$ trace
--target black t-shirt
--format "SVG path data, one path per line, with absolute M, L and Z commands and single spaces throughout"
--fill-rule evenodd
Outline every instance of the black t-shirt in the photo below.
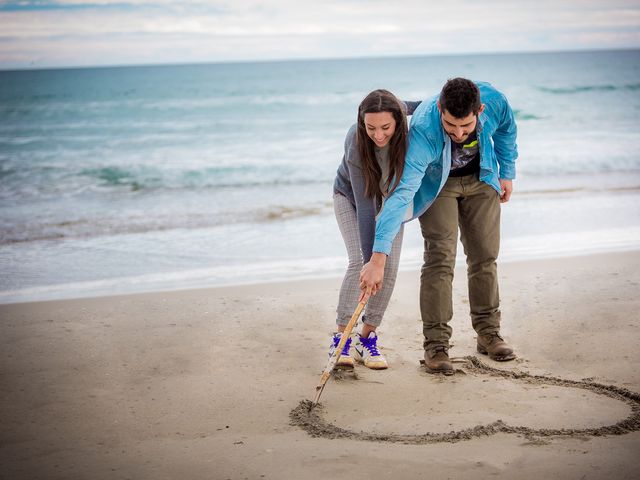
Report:
M 480 161 L 479 148 L 476 131 L 475 131 L 462 143 L 451 142 L 451 170 L 449 176 L 453 177 L 457 177 L 469 175 L 480 172 Z

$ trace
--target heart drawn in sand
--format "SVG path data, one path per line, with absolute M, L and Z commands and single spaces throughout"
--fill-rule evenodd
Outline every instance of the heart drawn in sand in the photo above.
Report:
M 591 436 L 620 435 L 640 430 L 640 394 L 619 387 L 587 381 L 568 380 L 550 376 L 532 375 L 528 373 L 501 370 L 488 366 L 474 356 L 465 357 L 466 362 L 465 369 L 476 374 L 483 374 L 531 384 L 548 385 L 586 390 L 629 404 L 632 412 L 627 418 L 612 425 L 588 428 L 551 428 L 537 429 L 521 426 L 512 426 L 500 420 L 484 425 L 443 433 L 428 432 L 414 435 L 406 434 L 356 432 L 341 428 L 328 422 L 322 418 L 322 404 L 314 407 L 312 401 L 304 400 L 290 413 L 291 424 L 300 427 L 314 437 L 337 438 L 382 442 L 413 444 L 421 444 L 445 442 L 454 442 L 501 433 L 519 434 L 529 438 L 563 436 Z

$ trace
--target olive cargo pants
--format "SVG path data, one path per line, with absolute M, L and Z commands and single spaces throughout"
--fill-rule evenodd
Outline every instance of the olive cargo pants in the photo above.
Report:
M 457 246 L 458 228 L 460 229 L 461 239 L 467 259 L 468 289 L 472 326 L 479 335 L 499 331 L 500 325 L 499 294 L 496 261 L 498 256 L 500 241 L 500 200 L 498 192 L 487 184 L 479 180 L 477 174 L 460 177 L 449 177 L 440 193 L 432 205 L 419 219 L 424 240 L 424 263 L 421 271 L 420 304 L 423 327 L 425 351 L 439 346 L 449 346 L 452 329 L 449 323 L 453 316 L 452 287 Z

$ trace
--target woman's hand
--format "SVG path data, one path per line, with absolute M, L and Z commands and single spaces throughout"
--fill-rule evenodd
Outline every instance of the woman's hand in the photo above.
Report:
M 367 301 L 371 295 L 375 295 L 382 287 L 384 274 L 384 269 L 387 257 L 384 253 L 374 252 L 369 262 L 363 266 L 360 275 L 360 287 L 362 291 L 360 297 L 360 301 Z

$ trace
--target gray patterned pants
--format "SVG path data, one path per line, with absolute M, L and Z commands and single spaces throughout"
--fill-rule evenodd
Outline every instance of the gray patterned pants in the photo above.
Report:
M 348 266 L 340 290 L 336 324 L 341 325 L 346 325 L 350 319 L 357 305 L 359 296 L 361 291 L 359 277 L 363 264 L 356 213 L 355 209 L 349 200 L 341 194 L 334 194 L 334 209 L 338 225 L 344 240 L 348 255 Z M 387 307 L 394 288 L 398 270 L 403 234 L 403 225 L 393 242 L 392 248 L 385 265 L 383 287 L 376 295 L 371 297 L 367 304 L 363 318 L 363 322 L 372 326 L 379 326 Z

